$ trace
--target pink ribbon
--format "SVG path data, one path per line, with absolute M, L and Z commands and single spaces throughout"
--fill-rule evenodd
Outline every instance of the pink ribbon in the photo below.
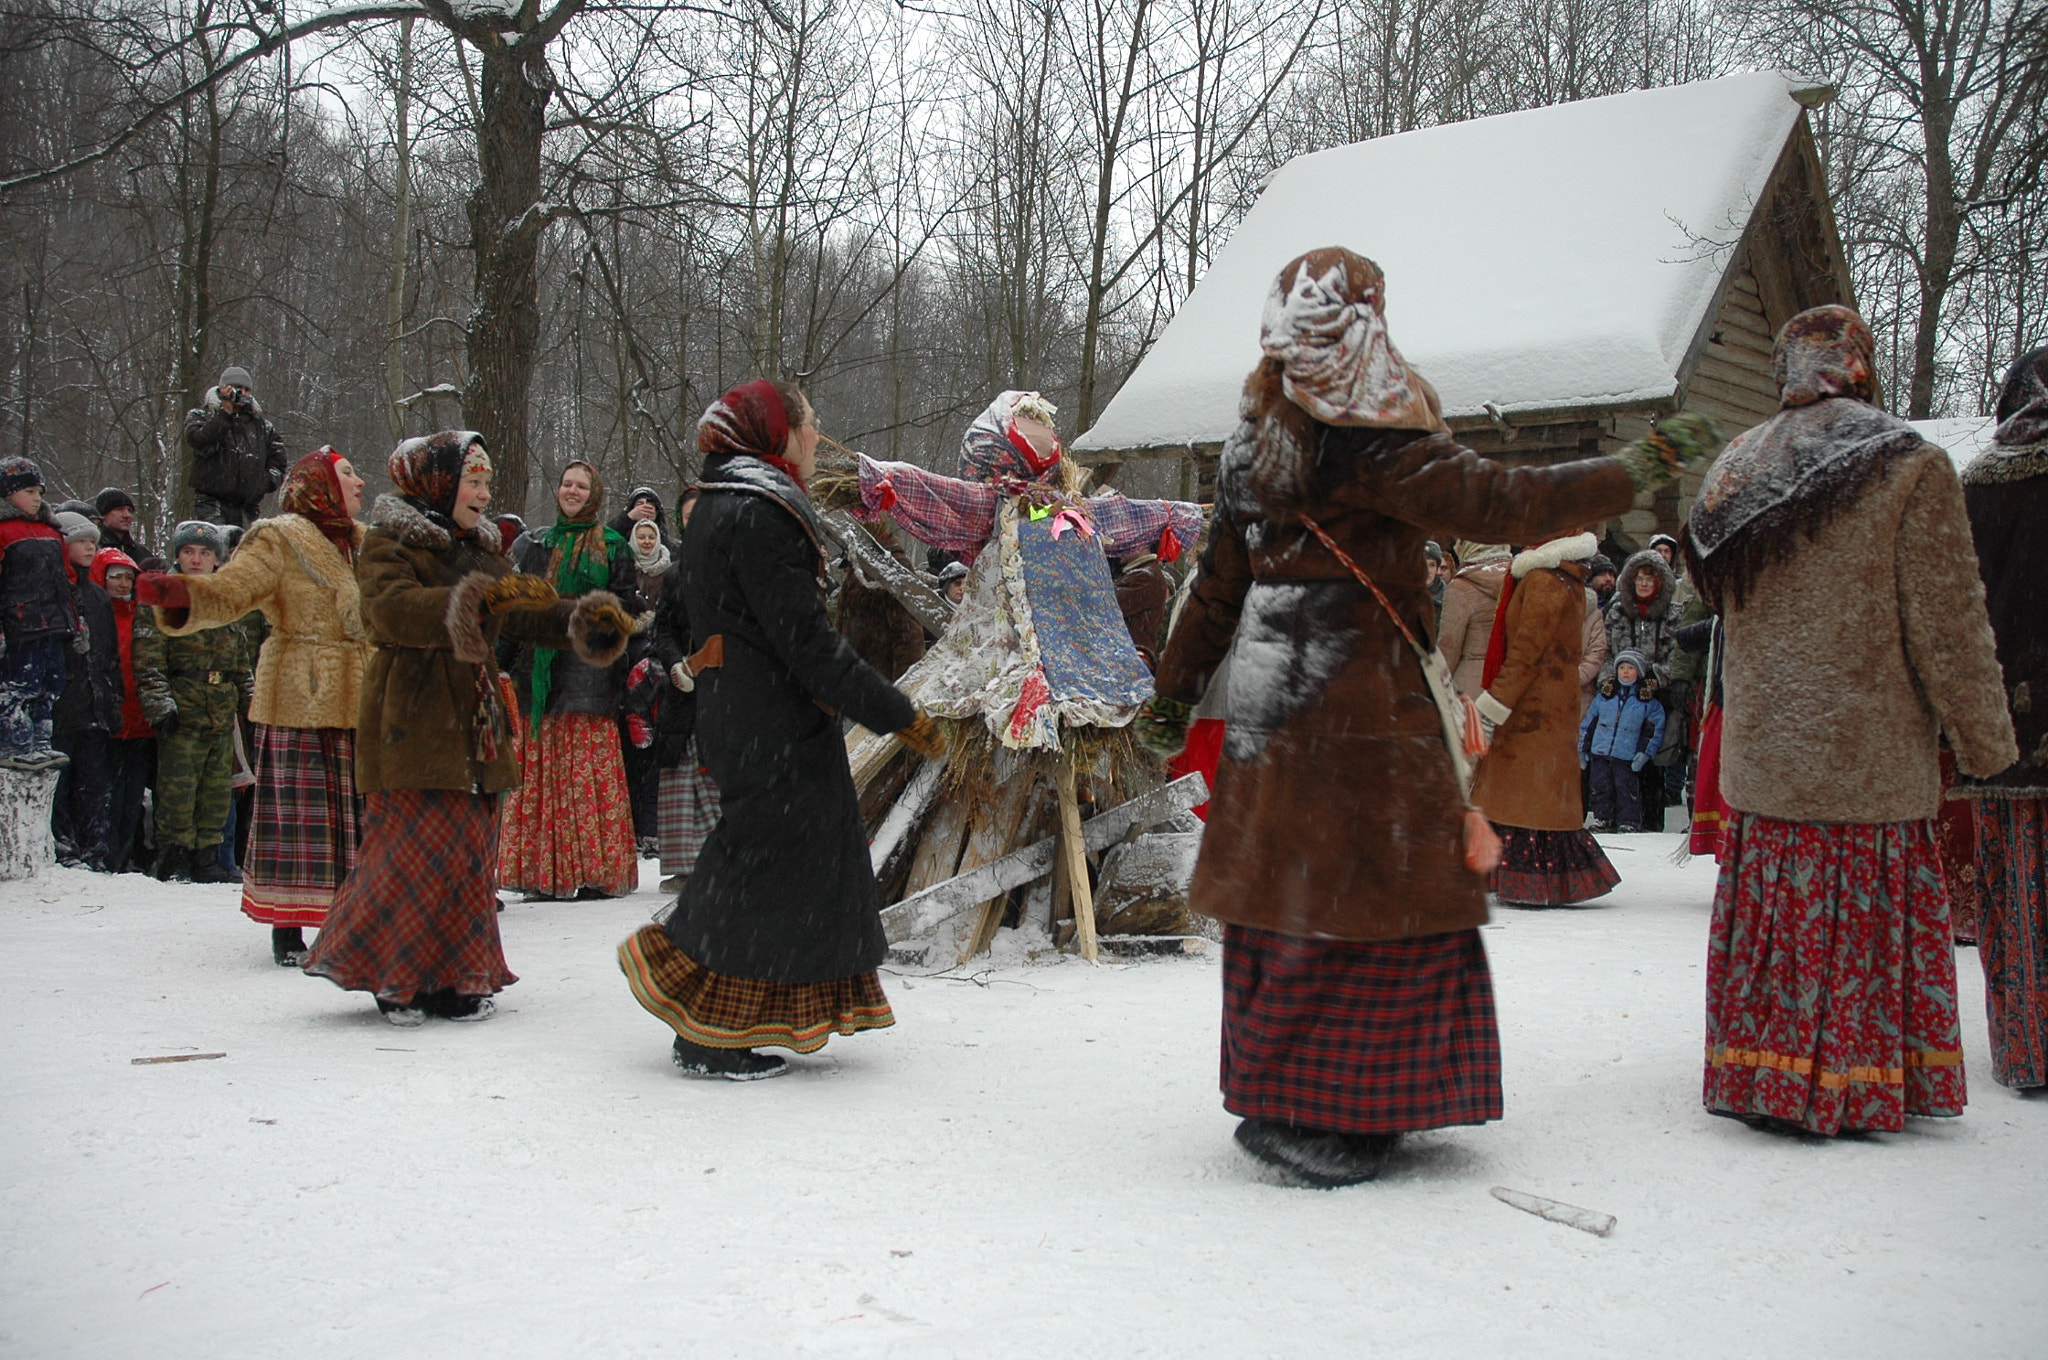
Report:
M 1063 508 L 1051 516 L 1048 528 L 1051 538 L 1057 541 L 1061 538 L 1065 528 L 1073 528 L 1085 537 L 1093 537 L 1095 532 L 1087 517 L 1078 511 L 1070 508 Z

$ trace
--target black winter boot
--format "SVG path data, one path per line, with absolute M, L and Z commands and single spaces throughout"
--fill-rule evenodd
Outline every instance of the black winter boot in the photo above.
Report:
M 191 865 L 190 876 L 192 883 L 215 884 L 237 881 L 234 876 L 220 867 L 219 858 L 219 844 L 196 848 L 191 853 Z
M 273 927 L 271 935 L 274 962 L 280 967 L 295 968 L 303 967 L 309 952 L 300 927 Z
M 1303 1127 L 1269 1120 L 1248 1118 L 1242 1121 L 1234 1135 L 1237 1142 L 1254 1157 L 1285 1172 L 1302 1185 L 1312 1188 L 1335 1188 L 1371 1181 L 1379 1175 L 1400 1135 L 1396 1134 L 1358 1135 Z
M 779 1056 L 763 1055 L 751 1049 L 716 1049 L 692 1043 L 677 1035 L 672 1046 L 672 1062 L 688 1076 L 743 1081 L 767 1079 L 783 1075 L 789 1070 L 786 1060 Z
M 193 852 L 187 847 L 165 844 L 159 846 L 152 871 L 154 877 L 161 882 L 191 882 L 191 857 Z

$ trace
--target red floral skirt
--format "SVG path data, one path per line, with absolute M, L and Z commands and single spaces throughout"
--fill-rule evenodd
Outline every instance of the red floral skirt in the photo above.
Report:
M 603 714 L 549 714 L 520 744 L 522 786 L 506 800 L 499 879 L 505 888 L 568 899 L 586 886 L 616 897 L 633 892 L 638 886 L 637 851 L 617 724 Z
M 1942 800 L 1937 818 L 1937 833 L 1949 894 L 1956 943 L 1971 944 L 1979 940 L 1979 872 L 1976 853 L 1977 812 L 1974 800 L 1947 798 L 1959 772 L 1953 752 L 1945 748 L 1938 753 Z
M 241 908 L 252 920 L 274 927 L 322 927 L 337 889 L 356 863 L 361 805 L 354 786 L 354 730 L 341 728 L 305 729 L 255 724 L 255 782 Z
M 1976 858 L 1981 907 L 1979 949 L 1984 974 L 1994 1076 L 1999 1083 L 2016 1088 L 2048 1087 L 2048 850 L 2048 799 L 1976 799 Z
M 1492 988 L 1483 945 L 1476 929 L 1395 941 L 1365 943 L 1318 940 L 1237 926 L 1225 926 L 1221 1082 L 1225 1108 L 1241 1116 L 1351 1133 L 1401 1132 L 1483 1122 L 1501 1118 L 1500 1055 Z
M 1707 969 L 1705 1105 L 1716 1112 L 1776 1117 L 1828 1136 L 1844 1130 L 1897 1131 L 1907 1115 L 1959 1115 L 1967 1100 L 1946 894 L 1933 821 L 1827 825 L 1784 821 L 1737 812 L 1731 818 L 1716 894 Z
M 499 933 L 493 870 L 498 858 L 498 796 L 447 790 L 412 790 L 369 794 L 365 799 L 364 834 L 355 869 L 340 887 L 304 968 L 307 973 L 403 1006 L 419 994 L 446 990 L 467 996 L 490 995 L 517 981 L 506 964 Z
M 643 927 L 618 948 L 619 962 L 637 1001 L 687 1041 L 711 1048 L 785 1047 L 802 1054 L 822 1048 L 832 1034 L 847 1035 L 894 1025 L 894 1015 L 874 971 L 824 982 L 788 983 L 734 977 L 712 972 L 677 947 L 659 924 Z
M 1488 883 L 1502 903 L 1550 906 L 1574 904 L 1607 895 L 1621 878 L 1590 831 L 1544 831 L 1494 824 L 1502 843 L 1502 861 Z

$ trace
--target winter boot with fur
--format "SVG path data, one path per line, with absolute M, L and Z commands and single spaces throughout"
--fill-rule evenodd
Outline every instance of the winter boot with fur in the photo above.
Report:
M 679 1070 L 689 1076 L 744 1081 L 767 1079 L 785 1074 L 789 1069 L 786 1060 L 779 1056 L 760 1054 L 751 1049 L 718 1049 L 694 1044 L 677 1035 L 672 1048 L 672 1060 Z
M 1396 1134 L 1357 1135 L 1303 1127 L 1264 1119 L 1246 1118 L 1235 1131 L 1236 1141 L 1255 1158 L 1284 1172 L 1301 1185 L 1311 1188 L 1335 1188 L 1371 1181 L 1379 1175 L 1400 1135 Z

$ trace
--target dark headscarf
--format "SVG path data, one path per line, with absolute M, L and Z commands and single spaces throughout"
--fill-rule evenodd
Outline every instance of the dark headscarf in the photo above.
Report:
M 2022 355 L 2009 371 L 1995 410 L 1998 423 L 1993 435 L 1993 444 L 2010 448 L 2025 447 L 2048 442 L 2048 346 L 2042 346 Z
M 470 532 L 455 525 L 452 513 L 456 492 L 465 470 L 475 464 L 487 470 L 491 466 L 485 441 L 476 431 L 448 431 L 402 441 L 389 457 L 386 468 L 399 495 L 440 527 L 461 537 Z
M 1920 448 L 1925 440 L 1910 425 L 1875 406 L 1874 339 L 1859 315 L 1844 306 L 1830 305 L 1803 311 L 1785 324 L 1777 338 L 1773 369 L 1782 386 L 1780 412 L 1733 441 L 1710 470 L 1688 518 L 1685 549 L 1693 578 L 1716 608 L 1741 604 L 1759 572 L 1813 538 L 1839 513 L 1851 507 L 1904 456 Z
M 312 522 L 346 558 L 353 560 L 355 548 L 355 524 L 345 507 L 345 499 L 337 468 L 344 457 L 330 445 L 323 447 L 299 459 L 288 472 L 279 493 L 280 510 L 300 515 Z

